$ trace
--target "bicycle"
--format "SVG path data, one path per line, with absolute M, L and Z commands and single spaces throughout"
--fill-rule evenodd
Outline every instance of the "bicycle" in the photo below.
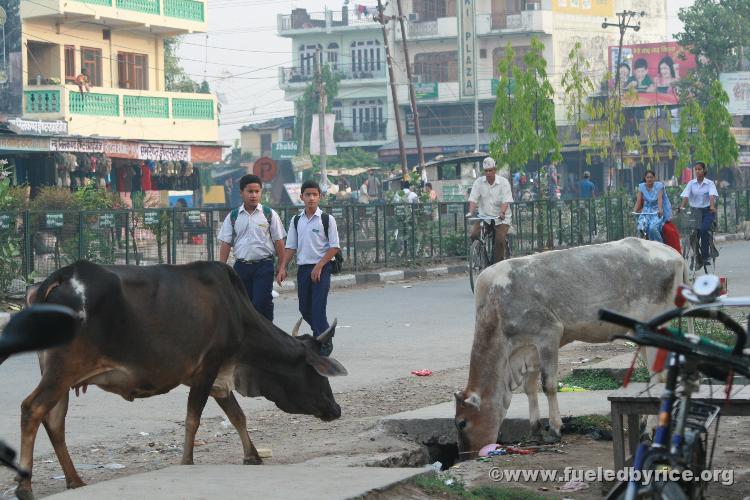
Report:
M 699 235 L 699 229 L 702 223 L 703 211 L 697 209 L 691 208 L 685 211 L 686 223 L 688 230 L 681 243 L 683 257 L 688 267 L 690 282 L 694 281 L 698 271 L 702 268 L 705 274 L 708 274 L 708 266 L 712 265 L 715 269 L 716 259 L 720 255 L 714 244 L 714 234 L 715 220 L 709 233 L 709 251 L 711 255 L 708 261 L 703 262 L 701 258 Z
M 492 217 L 479 214 L 474 217 L 470 217 L 466 220 L 471 223 L 480 222 L 480 228 L 479 237 L 471 243 L 468 256 L 470 286 L 473 293 L 476 280 L 479 274 L 487 267 L 492 264 L 492 256 L 494 256 L 494 232 L 495 226 L 502 220 L 498 217 Z M 504 259 L 508 259 L 511 255 L 510 244 L 510 238 L 506 235 Z
M 680 481 L 654 475 L 652 481 L 645 481 L 632 476 L 630 481 L 618 483 L 609 493 L 608 499 L 656 498 L 669 500 L 702 498 L 707 483 L 702 479 L 698 481 L 689 478 L 702 478 L 702 471 L 710 469 L 718 432 L 720 408 L 691 400 L 691 394 L 699 390 L 700 372 L 723 382 L 729 381 L 734 373 L 750 376 L 750 359 L 742 355 L 747 338 L 747 331 L 724 312 L 723 307 L 750 307 L 750 297 L 728 298 L 720 296 L 720 279 L 712 275 L 705 275 L 698 279 L 692 289 L 684 287 L 678 292 L 678 299 L 696 304 L 691 308 L 680 307 L 663 313 L 646 323 L 605 310 L 598 311 L 600 319 L 634 330 L 634 335 L 617 335 L 613 338 L 627 339 L 639 345 L 669 350 L 667 377 L 664 391 L 661 397 L 659 421 L 652 443 L 642 442 L 636 452 L 633 462 L 633 471 L 677 472 Z M 685 334 L 678 328 L 661 326 L 675 318 L 703 318 L 719 321 L 737 337 L 733 347 L 695 335 Z M 707 454 L 709 430 L 715 422 L 712 450 Z

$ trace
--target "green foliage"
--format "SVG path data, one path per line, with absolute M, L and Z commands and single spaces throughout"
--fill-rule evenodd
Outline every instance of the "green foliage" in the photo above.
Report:
M 589 61 L 581 55 L 581 43 L 577 41 L 573 48 L 568 55 L 568 68 L 563 75 L 561 82 L 563 88 L 566 113 L 568 120 L 573 122 L 574 128 L 579 139 L 578 144 L 579 151 L 583 150 L 581 138 L 583 131 L 587 128 L 586 113 L 588 99 L 595 89 L 594 81 L 589 77 L 590 69 Z M 579 156 L 579 176 L 582 175 Z
M 327 156 L 327 168 L 353 168 L 374 167 L 378 167 L 378 161 L 377 154 L 373 152 L 368 152 L 361 148 L 338 148 L 336 156 Z M 317 169 L 319 166 L 319 156 L 312 157 L 313 167 Z
M 683 105 L 680 111 L 680 124 L 675 143 L 678 156 L 675 169 L 675 174 L 678 178 L 684 169 L 691 166 L 694 162 L 703 159 L 707 159 L 710 155 L 709 145 L 706 134 L 703 111 L 696 98 L 687 96 L 683 100 Z
M 35 211 L 66 210 L 75 210 L 79 208 L 78 203 L 72 191 L 68 187 L 42 186 L 36 196 L 30 202 L 29 206 L 30 210 Z
M 468 489 L 462 481 L 447 474 L 424 474 L 417 477 L 411 481 L 416 487 L 432 498 L 446 498 L 488 500 L 543 500 L 548 497 L 541 496 L 530 490 L 505 486 L 483 485 Z
M 208 84 L 205 80 L 200 84 L 194 81 L 185 71 L 181 65 L 177 53 L 179 46 L 181 40 L 177 37 L 164 38 L 164 65 L 165 85 L 166 91 L 185 92 L 193 92 L 210 93 Z
M 739 148 L 730 128 L 733 122 L 732 117 L 726 108 L 729 98 L 718 80 L 714 80 L 711 86 L 709 102 L 705 108 L 704 119 L 706 135 L 710 153 L 710 161 L 706 164 L 717 169 L 735 166 L 739 155 Z
M 78 190 L 73 193 L 73 198 L 78 208 L 85 210 L 102 210 L 107 209 L 120 208 L 121 204 L 119 196 L 114 193 L 110 193 L 91 184 L 89 184 Z
M 493 120 L 490 130 L 492 136 L 490 144 L 490 154 L 501 166 L 507 164 L 512 171 L 523 169 L 529 160 L 534 159 L 539 165 L 549 157 L 554 161 L 561 161 L 561 157 L 554 114 L 554 91 L 549 81 L 546 68 L 547 63 L 543 56 L 544 45 L 534 36 L 531 41 L 531 48 L 524 57 L 526 69 L 522 71 L 514 64 L 514 51 L 509 43 L 505 56 L 499 63 L 500 81 Z
M 659 146 L 665 142 L 673 146 L 675 142 L 674 136 L 671 131 L 671 114 L 667 107 L 660 108 L 654 107 L 649 107 L 644 110 L 644 117 L 641 123 L 646 139 L 645 145 L 642 145 L 638 137 L 633 137 L 635 144 L 626 143 L 626 150 L 640 150 L 640 161 L 649 169 L 654 169 L 656 164 L 664 159 Z M 671 159 L 672 151 L 672 147 L 667 152 L 667 158 Z
M 21 252 L 20 241 L 17 234 L 11 229 L 0 232 L 0 293 L 5 293 L 12 281 L 21 275 Z M 10 179 L 11 171 L 7 168 L 8 160 L 0 160 L 0 211 L 14 211 L 19 209 L 17 193 L 20 191 L 10 186 Z

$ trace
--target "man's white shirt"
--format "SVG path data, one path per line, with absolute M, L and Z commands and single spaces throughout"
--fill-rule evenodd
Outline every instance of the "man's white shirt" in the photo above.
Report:
M 504 176 L 496 175 L 494 183 L 490 185 L 485 176 L 479 177 L 474 181 L 468 201 L 476 203 L 480 214 L 498 218 L 501 212 L 501 208 L 504 203 L 512 203 L 513 199 L 512 190 L 509 182 Z M 506 211 L 503 223 L 510 224 L 512 215 L 510 207 Z
M 688 197 L 689 206 L 696 208 L 705 208 L 710 206 L 710 196 L 714 196 L 718 198 L 718 192 L 714 182 L 706 178 L 704 178 L 702 183 L 699 183 L 696 178 L 688 182 L 681 195 L 682 198 Z

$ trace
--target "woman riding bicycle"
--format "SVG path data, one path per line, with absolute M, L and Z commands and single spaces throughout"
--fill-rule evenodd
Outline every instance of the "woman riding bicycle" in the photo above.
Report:
M 634 212 L 642 212 L 638 219 L 638 231 L 646 234 L 650 240 L 663 242 L 661 231 L 665 222 L 671 220 L 671 205 L 665 192 L 665 188 L 663 183 L 656 180 L 656 174 L 651 170 L 647 170 L 644 177 L 644 182 L 640 183 L 639 185 Z
M 511 223 L 511 214 L 509 204 L 513 202 L 512 190 L 509 182 L 505 177 L 496 175 L 496 166 L 494 158 L 488 157 L 483 160 L 483 168 L 485 176 L 477 178 L 472 187 L 469 198 L 469 212 L 466 216 L 472 216 L 478 208 L 481 215 L 500 218 L 500 222 L 494 226 L 494 250 L 493 263 L 499 262 L 505 258 L 505 251 L 507 234 Z M 481 227 L 478 221 L 471 229 L 470 239 L 475 240 L 479 238 Z
M 705 163 L 697 161 L 694 165 L 694 170 L 695 178 L 689 182 L 681 194 L 682 200 L 677 212 L 681 211 L 689 202 L 690 207 L 701 213 L 701 224 L 698 230 L 698 234 L 700 242 L 700 257 L 703 264 L 707 262 L 711 259 L 710 248 L 710 232 L 712 225 L 716 218 L 716 201 L 718 197 L 718 192 L 713 181 L 706 178 L 707 170 Z

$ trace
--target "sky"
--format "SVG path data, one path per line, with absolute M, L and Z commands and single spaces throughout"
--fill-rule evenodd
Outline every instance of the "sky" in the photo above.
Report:
M 277 36 L 277 14 L 290 14 L 293 8 L 304 7 L 316 17 L 321 17 L 327 2 L 319 0 L 206 0 L 208 4 L 208 32 L 183 36 L 179 52 L 182 66 L 195 81 L 207 80 L 212 90 L 218 93 L 222 105 L 220 138 L 224 143 L 231 144 L 239 137 L 238 129 L 243 125 L 293 113 L 293 103 L 284 101 L 284 95 L 278 86 L 278 66 L 293 66 L 291 39 Z M 676 14 L 679 8 L 692 5 L 693 0 L 668 0 L 668 31 L 672 33 L 679 32 L 682 28 Z M 328 2 L 328 7 L 333 10 L 340 10 L 344 0 L 333 0 Z M 350 5 L 358 2 L 351 0 Z

